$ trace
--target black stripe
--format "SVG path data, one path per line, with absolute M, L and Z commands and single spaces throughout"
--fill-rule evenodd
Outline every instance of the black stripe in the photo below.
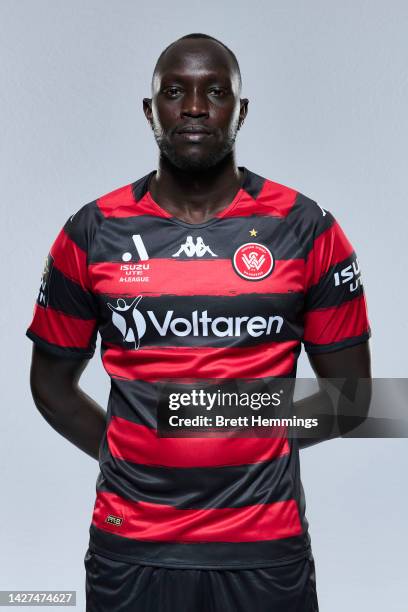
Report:
M 140 380 L 121 380 L 117 378 L 111 378 L 111 390 L 107 410 L 108 421 L 114 416 L 123 418 L 135 424 L 141 425 L 156 430 L 158 426 L 157 413 L 160 402 L 167 398 L 170 392 L 189 392 L 193 389 L 204 389 L 208 391 L 247 393 L 271 393 L 276 391 L 277 384 L 281 383 L 289 392 L 293 385 L 296 373 L 296 363 L 292 371 L 287 375 L 279 377 L 268 377 L 256 379 L 220 379 L 216 381 L 204 379 L 191 380 L 187 383 L 177 382 L 157 382 L 153 383 Z M 245 407 L 243 412 L 248 413 L 249 408 Z M 301 349 L 300 342 L 297 351 L 297 355 Z
M 157 408 L 161 385 L 140 380 L 124 381 L 112 377 L 111 382 L 111 388 L 107 410 L 107 417 L 109 421 L 112 416 L 118 416 L 134 423 L 155 429 L 157 428 Z
M 301 193 L 298 193 L 294 204 L 286 218 L 286 221 L 293 231 L 303 250 L 304 259 L 305 259 L 313 247 L 314 242 L 318 236 L 328 229 L 334 224 L 335 220 L 332 214 L 328 211 L 322 211 L 315 201 Z
M 86 291 L 77 283 L 67 278 L 54 264 L 48 283 L 48 306 L 65 314 L 85 320 L 96 319 L 98 315 L 98 308 L 96 300 L 92 293 Z M 42 305 L 40 294 L 37 302 Z
M 362 295 L 363 293 L 363 288 L 360 282 L 361 273 L 356 260 L 356 255 L 354 252 L 351 256 L 336 264 L 330 267 L 326 274 L 322 276 L 318 283 L 312 286 L 307 293 L 305 297 L 305 311 L 308 311 L 327 308 L 340 305 Z
M 96 200 L 95 200 L 86 204 L 70 217 L 67 221 L 64 226 L 65 231 L 73 242 L 84 251 L 87 252 L 97 231 L 105 219 L 98 206 Z
M 150 178 L 156 171 L 154 170 L 149 173 L 136 181 L 132 183 L 131 187 L 134 198 L 136 202 L 140 201 L 147 191 Z
M 362 343 L 367 341 L 371 336 L 371 330 L 369 327 L 368 331 L 358 336 L 346 338 L 340 341 L 327 344 L 315 344 L 307 342 L 304 342 L 305 351 L 311 354 L 315 354 L 332 352 L 340 350 L 354 346 Z
M 288 293 L 286 294 L 249 294 L 223 297 L 215 296 L 186 296 L 168 295 L 152 297 L 144 295 L 137 304 L 137 311 L 143 318 L 146 324 L 146 330 L 141 339 L 141 346 L 176 346 L 247 347 L 273 342 L 282 342 L 301 339 L 303 331 L 303 293 Z M 104 342 L 115 344 L 124 348 L 134 349 L 134 343 L 124 344 L 122 333 L 112 322 L 112 311 L 108 304 L 115 308 L 117 304 L 117 298 L 100 294 L 101 313 L 100 332 Z M 261 323 L 252 317 L 261 317 L 270 327 L 268 335 L 266 327 L 259 329 L 251 326 Z M 198 335 L 194 335 L 193 322 L 204 316 L 204 323 L 197 322 Z M 247 321 L 238 322 L 238 317 L 248 317 Z M 128 306 L 136 298 L 128 298 L 127 302 Z M 203 335 L 205 325 L 208 335 Z M 251 325 L 247 328 L 247 323 L 252 320 Z M 215 329 L 212 325 L 213 320 L 216 324 Z M 218 335 L 224 332 L 230 335 Z M 163 336 L 158 329 L 163 329 Z
M 173 566 L 189 568 L 240 569 L 255 567 L 265 567 L 288 564 L 309 555 L 310 547 L 310 537 L 307 532 L 297 536 L 275 540 L 255 542 L 214 542 L 184 543 L 141 541 L 123 537 L 99 529 L 92 523 L 89 530 L 90 538 L 90 548 L 96 552 L 132 563 L 159 566 Z
M 256 199 L 261 191 L 266 179 L 263 177 L 251 171 L 244 167 L 238 167 L 244 171 L 244 179 L 242 187 L 250 196 Z
M 127 500 L 169 505 L 181 509 L 237 508 L 257 504 L 265 504 L 292 499 L 294 495 L 293 484 L 293 455 L 289 454 L 271 460 L 249 465 L 210 467 L 170 467 L 142 465 L 107 456 L 103 457 L 103 473 L 99 475 L 96 486 L 97 491 L 104 491 L 117 494 Z
M 263 244 L 269 248 L 274 258 L 279 260 L 286 259 L 303 258 L 303 253 L 297 240 L 281 217 L 253 215 L 246 217 L 231 217 L 221 218 L 208 227 L 188 228 L 173 223 L 170 219 L 148 215 L 118 218 L 110 217 L 106 219 L 102 228 L 98 233 L 89 256 L 89 263 L 108 262 L 123 262 L 122 257 L 125 252 L 131 253 L 132 257 L 129 263 L 139 262 L 139 257 L 132 240 L 132 234 L 140 234 L 150 259 L 156 258 L 208 260 L 231 259 L 238 248 L 247 242 L 257 242 Z M 182 251 L 176 258 L 174 256 L 186 241 L 187 236 L 191 236 L 195 244 L 199 236 L 213 253 L 205 253 L 203 257 L 189 257 Z M 254 228 L 258 232 L 256 237 L 251 237 L 250 232 Z

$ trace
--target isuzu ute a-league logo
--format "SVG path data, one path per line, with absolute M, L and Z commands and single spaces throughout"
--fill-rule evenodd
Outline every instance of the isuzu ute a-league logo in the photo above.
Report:
M 128 251 L 122 253 L 122 261 L 126 263 L 120 264 L 120 275 L 119 282 L 125 283 L 134 282 L 149 282 L 150 279 L 148 275 L 150 268 L 150 264 L 148 263 L 149 257 L 141 235 L 135 233 L 132 237 L 134 248 L 132 252 Z M 133 261 L 136 255 L 139 260 L 138 264 Z
M 259 243 L 250 242 L 240 246 L 235 252 L 233 258 L 233 266 L 236 273 L 247 280 L 253 281 L 262 280 L 272 273 L 274 265 L 274 259 L 272 254 L 268 248 Z
M 172 257 L 179 257 L 183 253 L 189 257 L 197 256 L 198 257 L 203 257 L 207 253 L 214 257 L 218 256 L 213 252 L 209 246 L 204 243 L 203 239 L 199 235 L 196 239 L 196 244 L 193 238 L 190 234 L 186 239 L 185 243 L 183 243 L 177 251 L 177 252 L 172 255 Z
M 268 336 L 280 333 L 284 322 L 283 316 L 277 315 L 270 315 L 266 317 L 257 315 L 251 316 L 219 316 L 213 317 L 208 314 L 208 310 L 194 310 L 188 317 L 175 315 L 174 310 L 168 310 L 159 314 L 147 309 L 143 314 L 137 308 L 143 296 L 137 296 L 128 303 L 124 298 L 117 298 L 116 305 L 107 302 L 108 307 L 112 312 L 112 323 L 121 333 L 123 342 L 131 344 L 130 348 L 139 349 L 141 339 L 145 334 L 149 326 L 149 340 L 154 342 L 154 336 L 167 337 L 207 337 L 212 336 L 220 338 L 229 337 L 239 337 L 244 334 L 253 337 L 258 337 L 264 335 Z

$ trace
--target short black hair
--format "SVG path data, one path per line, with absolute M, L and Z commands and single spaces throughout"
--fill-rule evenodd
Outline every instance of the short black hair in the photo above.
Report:
M 238 61 L 235 55 L 232 50 L 228 47 L 221 41 L 214 37 L 203 33 L 192 33 L 181 37 L 169 44 L 161 53 L 158 58 L 153 71 L 152 78 L 152 83 L 153 85 L 153 80 L 156 73 L 161 60 L 167 51 L 175 44 L 181 40 L 188 39 L 208 39 L 213 41 L 219 44 L 226 50 L 230 57 L 233 63 L 235 69 L 238 75 L 239 81 L 239 87 L 241 90 L 242 82 L 241 73 Z

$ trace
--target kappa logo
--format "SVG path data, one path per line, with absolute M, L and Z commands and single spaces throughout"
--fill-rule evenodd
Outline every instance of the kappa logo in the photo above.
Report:
M 233 258 L 233 265 L 234 269 L 238 275 L 247 280 L 255 281 L 264 279 L 271 274 L 274 266 L 274 259 L 272 254 L 269 249 L 262 244 L 251 242 L 240 246 L 235 252 Z
M 137 308 L 143 296 L 136 296 L 129 305 L 124 298 L 118 298 L 115 305 L 106 303 L 112 312 L 112 323 L 120 332 L 124 342 L 132 344 L 135 350 L 139 349 L 141 338 L 146 334 L 148 324 L 150 334 L 157 334 L 161 337 L 173 336 L 182 337 L 190 336 L 199 337 L 215 336 L 219 338 L 228 337 L 239 337 L 243 334 L 247 334 L 252 337 L 258 337 L 264 335 L 280 334 L 284 321 L 283 317 L 279 315 L 259 316 L 219 316 L 215 317 L 209 316 L 207 310 L 202 311 L 194 310 L 188 317 L 174 316 L 174 310 L 165 311 L 161 321 L 153 310 L 147 310 L 143 315 Z
M 201 236 L 197 236 L 195 244 L 193 238 L 190 234 L 186 239 L 185 243 L 182 244 L 176 253 L 173 254 L 172 257 L 179 257 L 183 253 L 189 257 L 197 256 L 198 257 L 202 257 L 207 253 L 214 257 L 218 257 L 211 249 L 208 245 L 205 244 Z

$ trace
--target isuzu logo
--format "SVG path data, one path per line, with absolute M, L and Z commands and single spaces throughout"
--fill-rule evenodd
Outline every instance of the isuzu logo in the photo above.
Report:
M 350 293 L 356 291 L 361 284 L 362 287 L 362 280 L 360 268 L 357 259 L 349 265 L 345 267 L 338 272 L 334 272 L 334 283 L 336 287 L 341 285 L 348 284 Z

